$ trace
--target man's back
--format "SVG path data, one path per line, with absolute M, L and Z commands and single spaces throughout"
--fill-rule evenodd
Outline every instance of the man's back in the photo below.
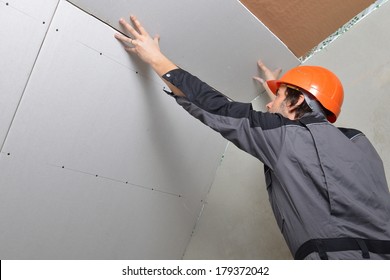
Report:
M 353 238 L 390 240 L 390 211 L 389 206 L 390 198 L 383 167 L 382 161 L 366 137 L 360 131 L 347 129 L 338 129 L 327 122 L 317 118 L 303 118 L 294 125 L 286 125 L 285 139 L 276 166 L 272 169 L 266 169 L 266 175 L 271 204 L 280 228 L 292 252 L 296 252 L 303 243 L 311 239 L 323 239 L 347 237 Z

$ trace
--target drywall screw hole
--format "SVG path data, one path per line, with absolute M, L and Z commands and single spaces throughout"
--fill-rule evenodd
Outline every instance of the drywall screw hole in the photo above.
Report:
M 58 32 L 58 29 L 56 29 L 56 32 Z
M 43 21 L 43 24 L 45 24 L 45 21 Z
M 128 182 L 125 183 L 128 184 Z
M 99 54 L 102 55 L 102 53 Z
M 10 153 L 7 153 L 8 156 L 10 156 Z
M 62 166 L 63 169 L 66 167 Z
M 94 175 L 97 177 L 98 177 L 98 175 Z

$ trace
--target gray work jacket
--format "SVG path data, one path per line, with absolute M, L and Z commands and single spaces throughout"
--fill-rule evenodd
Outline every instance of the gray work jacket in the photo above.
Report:
M 311 113 L 298 120 L 290 120 L 278 114 L 254 111 L 250 103 L 233 102 L 217 91 L 191 74 L 181 69 L 175 69 L 166 74 L 162 77 L 181 90 L 187 97 L 176 97 L 177 102 L 193 116 L 222 135 L 241 149 L 259 159 L 265 166 L 266 183 L 270 202 L 278 225 L 293 255 L 302 244 L 310 239 L 327 238 L 352 237 L 385 240 L 390 240 L 390 196 L 382 161 L 369 140 L 359 130 L 338 128 L 328 122 L 322 115 Z

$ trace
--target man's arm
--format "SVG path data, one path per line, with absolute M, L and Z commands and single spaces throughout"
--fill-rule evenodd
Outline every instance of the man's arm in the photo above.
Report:
M 141 60 L 150 65 L 157 74 L 161 77 L 168 72 L 178 68 L 178 67 L 161 52 L 159 45 L 159 35 L 151 37 L 135 16 L 131 16 L 130 18 L 135 28 L 123 18 L 119 20 L 120 24 L 132 35 L 132 38 L 127 37 L 119 33 L 115 33 L 115 38 L 122 42 L 125 46 L 126 51 L 136 54 Z M 274 94 L 270 91 L 265 81 L 277 79 L 282 69 L 279 68 L 273 71 L 267 68 L 263 62 L 259 60 L 258 63 L 259 68 L 264 72 L 265 80 L 259 77 L 252 77 L 256 80 L 265 88 L 271 101 L 275 98 Z M 185 96 L 185 94 L 179 89 L 164 79 L 163 80 L 174 94 L 178 96 Z
M 284 130 L 285 120 L 280 115 L 254 111 L 250 103 L 242 103 L 232 101 L 212 87 L 198 78 L 178 67 L 161 52 L 159 46 L 159 36 L 151 38 L 146 31 L 135 17 L 131 15 L 131 20 L 133 24 L 134 28 L 122 18 L 120 22 L 131 35 L 132 39 L 120 34 L 115 35 L 116 38 L 125 44 L 125 48 L 130 54 L 135 54 L 143 61 L 151 66 L 154 70 L 166 83 L 175 95 L 182 98 L 176 98 L 177 103 L 181 106 L 189 113 L 203 123 L 216 131 L 243 150 L 251 154 L 259 159 L 272 169 L 275 164 L 283 141 L 282 132 L 275 132 L 278 130 Z M 270 70 L 263 64 L 259 62 L 259 67 L 264 73 L 265 79 L 276 79 L 279 72 Z
M 136 54 L 141 60 L 150 65 L 155 72 L 161 77 L 169 71 L 179 68 L 171 61 L 160 51 L 159 42 L 159 36 L 151 37 L 148 33 L 143 27 L 135 16 L 131 16 L 130 18 L 135 28 L 132 27 L 128 22 L 123 19 L 119 20 L 120 24 L 133 36 L 133 38 L 129 38 L 119 33 L 115 33 L 115 38 L 122 42 L 125 46 L 126 51 Z M 164 79 L 163 80 L 175 95 L 180 96 L 185 96 L 185 94 L 176 87 Z
M 281 68 L 278 68 L 273 71 L 271 71 L 260 59 L 257 63 L 259 68 L 261 69 L 264 74 L 264 79 L 260 77 L 253 77 L 253 79 L 257 81 L 263 86 L 266 91 L 268 96 L 271 100 L 271 101 L 275 99 L 275 95 L 274 94 L 269 88 L 267 83 L 265 82 L 268 80 L 277 80 L 282 70 Z

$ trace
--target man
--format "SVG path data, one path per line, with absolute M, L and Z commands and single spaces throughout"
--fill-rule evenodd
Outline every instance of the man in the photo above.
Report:
M 343 88 L 337 77 L 325 68 L 313 66 L 302 66 L 291 69 L 280 80 L 276 80 L 277 72 L 272 72 L 259 61 L 259 66 L 264 71 L 267 82 L 256 78 L 266 86 L 272 100 L 267 106 L 268 112 L 254 111 L 249 103 L 233 102 L 217 91 L 189 73 L 179 68 L 160 52 L 159 45 L 159 36 L 152 38 L 133 15 L 131 19 L 136 29 L 121 18 L 120 23 L 129 31 L 133 38 L 128 38 L 120 34 L 114 36 L 124 44 L 127 51 L 137 55 L 155 71 L 168 85 L 180 105 L 192 115 L 216 131 L 239 147 L 257 158 L 264 163 L 267 188 L 272 208 L 279 227 L 295 259 L 390 259 L 390 196 L 381 159 L 367 138 L 359 131 L 352 129 L 339 129 L 332 125 L 339 115 L 343 99 Z

